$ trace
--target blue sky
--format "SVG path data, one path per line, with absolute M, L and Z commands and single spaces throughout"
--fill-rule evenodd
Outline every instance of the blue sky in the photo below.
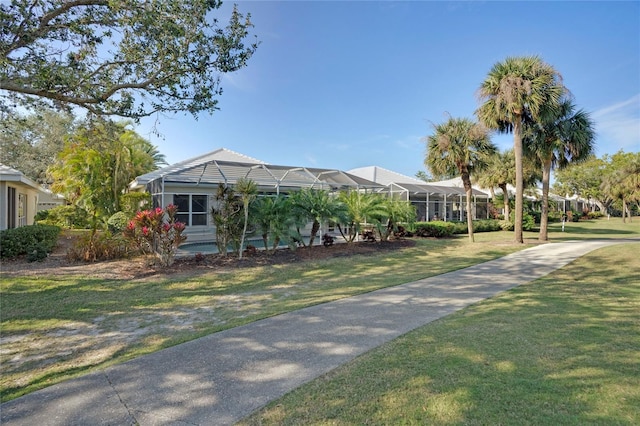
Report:
M 250 12 L 261 45 L 245 69 L 223 77 L 220 111 L 194 119 L 189 114 L 157 118 L 160 137 L 148 133 L 155 118 L 143 121 L 137 131 L 151 140 L 172 163 L 224 147 L 278 165 L 347 169 L 375 165 L 412 176 L 424 167 L 425 145 L 423 138 L 432 132 L 432 124 L 446 120 L 447 115 L 472 118 L 478 105 L 477 90 L 491 67 L 508 56 L 538 55 L 560 72 L 578 107 L 590 113 L 597 126 L 597 156 L 618 151 L 640 151 L 640 2 L 413 2 L 391 1 L 363 2 L 239 1 L 240 12 Z M 494 135 L 493 140 L 502 150 L 512 146 L 511 135 Z M 233 3 L 226 3 L 217 16 L 227 17 Z

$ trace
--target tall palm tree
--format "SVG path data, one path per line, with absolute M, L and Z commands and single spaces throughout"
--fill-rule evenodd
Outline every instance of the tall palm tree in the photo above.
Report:
M 523 243 L 523 196 L 524 192 L 523 169 L 523 122 L 526 116 L 536 122 L 540 121 L 546 114 L 554 110 L 562 96 L 566 91 L 561 81 L 561 75 L 552 66 L 545 63 L 537 56 L 526 56 L 524 57 L 508 57 L 503 62 L 499 62 L 494 65 L 480 87 L 479 96 L 484 103 L 477 109 L 476 114 L 480 121 L 490 128 L 504 133 L 513 132 L 516 173 L 515 222 L 514 230 L 516 242 Z
M 461 176 L 466 194 L 466 206 L 468 231 L 470 241 L 474 242 L 471 208 L 471 199 L 472 191 L 470 175 L 474 170 L 481 169 L 496 151 L 496 147 L 491 141 L 486 127 L 469 119 L 463 118 L 449 118 L 445 123 L 434 125 L 434 134 L 427 137 L 427 153 L 424 164 L 435 174 L 457 173 Z
M 564 99 L 555 113 L 539 123 L 525 123 L 524 136 L 524 149 L 525 155 L 533 157 L 542 165 L 542 209 L 540 225 L 539 241 L 548 241 L 548 225 L 549 191 L 551 170 L 555 168 L 563 168 L 572 163 L 576 163 L 585 160 L 593 154 L 595 134 L 593 123 L 588 114 L 584 110 L 575 111 L 575 105 L 568 99 Z

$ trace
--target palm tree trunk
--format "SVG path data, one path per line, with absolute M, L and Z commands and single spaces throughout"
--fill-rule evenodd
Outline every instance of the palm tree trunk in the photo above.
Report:
M 503 206 L 504 214 L 505 218 L 504 216 L 505 221 L 510 219 L 509 195 L 507 189 L 507 185 L 506 183 L 503 185 L 499 185 L 499 186 L 503 192 L 503 202 L 504 208 Z
M 524 190 L 523 175 L 523 153 L 522 130 L 522 119 L 519 115 L 515 117 L 513 125 L 515 162 L 516 170 L 516 184 L 515 207 L 514 229 L 515 239 L 516 243 L 524 243 L 523 236 L 523 194 Z
M 320 224 L 318 220 L 314 220 L 312 227 L 311 232 L 309 243 L 309 247 L 313 246 L 313 245 L 316 235 L 318 232 L 320 228 Z
M 471 211 L 471 203 L 472 189 L 469 174 L 464 172 L 461 176 L 465 190 L 466 194 L 466 208 L 467 218 L 468 234 L 470 242 L 474 242 L 473 223 Z
M 243 250 L 246 232 L 248 224 L 248 211 L 249 203 L 247 198 L 246 200 L 245 198 L 243 207 L 244 209 L 244 222 L 239 251 L 239 259 L 242 259 Z
M 542 191 L 542 209 L 540 223 L 539 241 L 548 241 L 548 211 L 549 203 L 548 199 L 550 182 L 551 164 L 552 163 L 551 158 L 546 158 L 543 163 Z

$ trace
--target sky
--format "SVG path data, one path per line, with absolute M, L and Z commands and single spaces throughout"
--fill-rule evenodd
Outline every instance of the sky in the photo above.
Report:
M 561 73 L 577 107 L 589 112 L 597 130 L 596 155 L 640 151 L 640 1 L 611 2 L 549 1 L 524 2 L 376 1 L 238 1 L 239 11 L 250 14 L 260 45 L 245 69 L 223 76 L 219 110 L 212 114 L 163 116 L 144 119 L 136 130 L 155 144 L 170 164 L 224 147 L 271 164 L 347 170 L 375 165 L 410 176 L 425 170 L 426 136 L 432 134 L 434 124 L 446 121 L 448 116 L 472 118 L 480 103 L 476 91 L 494 64 L 510 56 L 537 55 Z M 513 147 L 512 135 L 493 135 L 492 139 L 501 150 Z M 234 4 L 226 3 L 215 14 L 223 23 Z M 154 124 L 160 136 L 151 133 Z

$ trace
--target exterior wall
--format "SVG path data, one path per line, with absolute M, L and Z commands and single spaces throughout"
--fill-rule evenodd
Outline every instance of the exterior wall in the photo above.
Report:
M 0 181 L 0 230 L 28 225 L 33 225 L 38 203 L 39 191 L 29 186 L 17 181 Z

